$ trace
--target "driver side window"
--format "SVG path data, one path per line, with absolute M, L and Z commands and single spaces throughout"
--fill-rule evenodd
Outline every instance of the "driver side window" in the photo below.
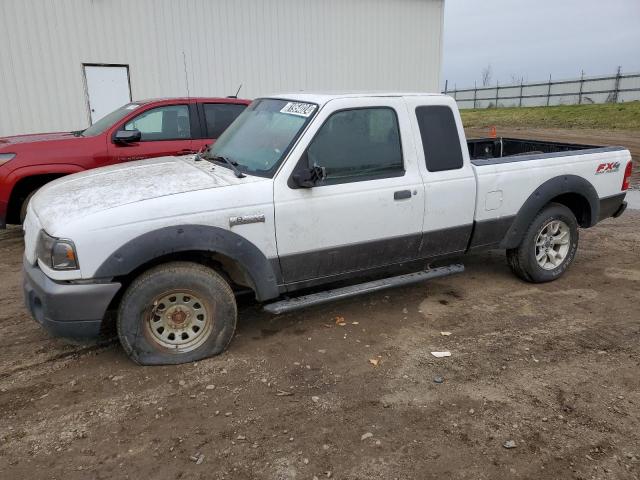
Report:
M 383 107 L 376 107 L 340 111 L 333 113 L 324 123 L 307 149 L 308 167 L 319 166 L 326 169 L 325 183 L 334 184 L 404 175 L 402 151 L 397 117 L 393 108 Z
M 188 105 L 170 105 L 151 109 L 144 112 L 125 124 L 124 130 L 138 130 L 142 133 L 141 141 L 180 140 L 191 139 L 189 112 Z

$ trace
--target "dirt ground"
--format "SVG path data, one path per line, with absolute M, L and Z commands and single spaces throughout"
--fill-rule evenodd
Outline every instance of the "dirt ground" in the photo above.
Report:
M 561 129 L 521 128 L 513 128 L 497 127 L 497 136 L 544 140 L 610 146 L 623 146 L 629 149 L 634 163 L 634 170 L 632 178 L 632 188 L 640 189 L 640 131 L 620 130 L 609 130 Z M 468 138 L 488 137 L 488 129 L 470 128 L 464 130 Z
M 560 281 L 535 286 L 516 279 L 507 268 L 502 251 L 467 257 L 465 274 L 276 317 L 266 314 L 248 300 L 242 303 L 238 333 L 227 354 L 196 363 L 174 367 L 140 367 L 130 363 L 117 343 L 76 347 L 47 336 L 23 310 L 21 292 L 22 235 L 18 229 L 0 232 L 0 330 L 4 340 L 0 355 L 0 479 L 314 479 L 518 479 L 639 479 L 640 471 L 640 212 L 634 211 L 583 232 L 576 263 Z M 450 358 L 434 359 L 430 351 L 450 350 Z M 515 441 L 515 448 L 504 448 L 507 441 Z

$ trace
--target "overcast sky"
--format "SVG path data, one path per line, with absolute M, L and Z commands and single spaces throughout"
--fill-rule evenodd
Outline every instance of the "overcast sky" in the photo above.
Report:
M 459 88 L 472 87 L 475 79 L 480 86 L 482 69 L 490 64 L 493 72 L 492 84 L 509 82 L 513 75 L 531 81 L 548 79 L 549 74 L 558 79 L 578 77 L 583 69 L 586 75 L 609 74 L 616 71 L 618 65 L 622 66 L 623 72 L 640 72 L 640 0 L 445 0 L 445 36 L 442 87 L 447 78 L 451 89 L 456 83 Z

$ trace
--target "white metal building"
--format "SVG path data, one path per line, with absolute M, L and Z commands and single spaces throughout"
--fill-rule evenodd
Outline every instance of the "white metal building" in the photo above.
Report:
M 234 94 L 241 85 L 240 97 L 250 98 L 286 90 L 393 90 L 438 91 L 441 67 L 444 0 L 0 0 L 0 136 L 21 133 L 80 129 L 87 126 L 93 113 L 94 120 L 132 99 L 178 96 L 225 96 Z

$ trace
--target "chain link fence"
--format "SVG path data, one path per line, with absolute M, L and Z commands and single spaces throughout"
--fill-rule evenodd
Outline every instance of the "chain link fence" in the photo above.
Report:
M 570 80 L 552 81 L 551 76 L 547 82 L 538 82 L 500 85 L 497 81 L 495 86 L 489 86 L 450 90 L 446 81 L 444 93 L 453 97 L 457 102 L 459 109 L 506 107 L 521 107 L 584 104 L 619 103 L 640 100 L 640 73 L 623 74 L 619 68 L 617 74 L 610 76 L 595 76 L 587 77 L 583 75 L 579 78 Z

